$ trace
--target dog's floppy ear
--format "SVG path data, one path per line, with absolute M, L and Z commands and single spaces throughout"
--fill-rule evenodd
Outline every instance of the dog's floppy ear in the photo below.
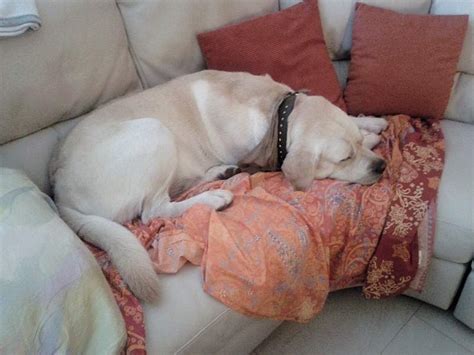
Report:
M 301 149 L 290 149 L 290 151 L 283 162 L 282 169 L 285 176 L 291 183 L 296 190 L 304 191 L 309 188 L 314 178 L 316 168 L 319 162 L 320 154 Z

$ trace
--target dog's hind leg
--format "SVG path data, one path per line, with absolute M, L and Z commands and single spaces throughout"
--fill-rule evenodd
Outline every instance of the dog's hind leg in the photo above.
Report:
M 175 202 L 170 201 L 170 197 L 167 195 L 156 196 L 150 204 L 145 206 L 142 215 L 142 222 L 147 223 L 152 219 L 158 217 L 174 217 L 179 216 L 191 207 L 197 204 L 205 204 L 217 210 L 220 210 L 228 206 L 233 201 L 233 195 L 231 191 L 220 189 L 207 191 L 183 201 Z

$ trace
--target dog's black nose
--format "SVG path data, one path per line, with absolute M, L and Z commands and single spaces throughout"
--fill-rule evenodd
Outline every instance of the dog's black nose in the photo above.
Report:
M 385 160 L 381 159 L 378 159 L 377 161 L 372 164 L 372 171 L 377 174 L 382 174 L 384 171 L 386 167 L 386 163 Z

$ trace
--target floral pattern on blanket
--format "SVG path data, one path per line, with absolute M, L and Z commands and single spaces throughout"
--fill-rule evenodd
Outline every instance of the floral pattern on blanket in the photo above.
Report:
M 369 265 L 367 277 L 363 292 L 366 297 L 377 299 L 402 293 L 409 287 L 421 291 L 432 252 L 434 233 L 437 191 L 444 163 L 444 139 L 439 122 L 429 122 L 404 118 L 394 122 L 390 129 L 409 133 L 402 138 L 401 144 L 400 169 L 391 171 L 389 175 L 393 186 L 394 192 L 391 206 L 378 248 Z M 386 135 L 394 134 L 389 131 Z
M 146 354 L 145 337 L 145 329 L 143 309 L 138 299 L 132 294 L 116 269 L 111 263 L 110 260 L 105 252 L 91 245 L 87 245 L 96 258 L 112 290 L 115 300 L 118 305 L 125 323 L 127 335 L 127 341 L 123 353 L 129 355 L 139 355 Z
M 148 250 L 157 272 L 175 273 L 187 262 L 201 266 L 205 292 L 245 315 L 307 322 L 321 310 L 330 291 L 365 284 L 364 293 L 368 298 L 378 298 L 400 293 L 414 283 L 415 289 L 421 289 L 430 258 L 434 233 L 435 199 L 443 164 L 444 142 L 439 123 L 427 122 L 400 115 L 389 118 L 390 123 L 376 151 L 387 159 L 388 166 L 383 178 L 375 184 L 366 186 L 331 180 L 314 181 L 308 192 L 294 191 L 281 173 L 239 174 L 225 181 L 216 181 L 197 186 L 180 196 L 181 200 L 211 189 L 223 188 L 233 191 L 235 197 L 231 206 L 219 213 L 204 205 L 196 205 L 177 218 L 169 219 L 158 218 L 145 225 L 136 219 L 126 225 Z M 105 262 L 107 273 L 113 272 L 113 284 L 121 289 L 115 296 L 125 295 L 121 307 L 129 316 L 135 312 L 143 316 L 141 308 L 131 294 L 127 293 L 117 273 Z M 136 329 L 145 330 L 132 322 Z M 419 251 L 424 258 L 418 260 Z

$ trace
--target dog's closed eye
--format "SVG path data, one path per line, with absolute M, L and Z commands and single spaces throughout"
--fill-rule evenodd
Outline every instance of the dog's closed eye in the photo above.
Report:
M 351 155 L 345 158 L 340 160 L 339 162 L 344 162 L 349 160 L 353 157 Z

